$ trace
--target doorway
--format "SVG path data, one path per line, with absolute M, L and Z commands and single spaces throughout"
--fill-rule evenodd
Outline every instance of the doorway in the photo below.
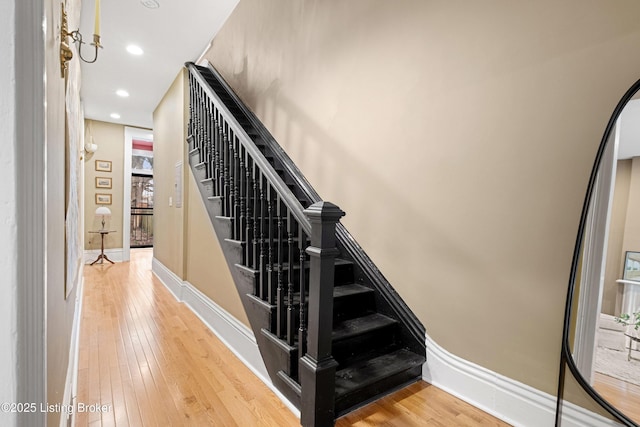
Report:
M 130 231 L 130 248 L 141 248 L 153 246 L 153 198 L 154 192 L 153 181 L 153 177 L 148 175 L 132 174 L 131 181 L 131 208 Z
M 129 127 L 125 127 L 124 164 L 123 227 L 123 261 L 130 261 L 130 248 L 141 247 L 152 247 L 153 242 L 153 130 Z

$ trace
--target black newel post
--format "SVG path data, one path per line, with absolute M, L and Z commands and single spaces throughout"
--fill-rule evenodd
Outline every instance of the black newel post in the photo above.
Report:
M 305 250 L 310 256 L 310 270 L 307 345 L 306 354 L 300 359 L 299 372 L 301 388 L 301 424 L 305 427 L 318 427 L 333 426 L 335 417 L 334 405 L 336 361 L 332 358 L 332 333 L 334 272 L 335 268 L 334 261 L 339 252 L 336 247 L 335 228 L 336 224 L 345 213 L 337 206 L 328 202 L 317 202 L 304 211 L 311 224 L 310 246 Z

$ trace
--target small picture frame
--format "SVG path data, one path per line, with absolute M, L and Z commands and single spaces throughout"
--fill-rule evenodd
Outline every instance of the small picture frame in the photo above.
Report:
M 625 256 L 625 261 L 623 275 L 623 280 L 640 281 L 640 252 L 634 251 L 626 251 Z
M 112 163 L 111 161 L 103 160 L 96 160 L 95 163 L 95 171 L 111 172 L 112 170 Z
M 111 189 L 112 187 L 112 178 L 108 177 L 95 177 L 95 187 L 98 188 Z
M 110 194 L 96 193 L 95 196 L 95 204 L 100 205 L 111 205 L 112 203 L 112 195 Z

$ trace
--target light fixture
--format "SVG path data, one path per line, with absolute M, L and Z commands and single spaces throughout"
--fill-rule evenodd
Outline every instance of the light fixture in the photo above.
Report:
M 92 136 L 90 140 L 90 141 L 86 143 L 85 144 L 85 151 L 87 154 L 91 154 L 96 152 L 98 148 L 97 143 L 96 145 L 94 141 Z
M 126 49 L 130 54 L 140 56 L 138 55 L 142 55 L 144 53 L 143 49 L 136 45 L 128 45 L 126 48 Z
M 119 119 L 121 118 L 120 114 L 116 113 L 112 113 L 111 112 L 110 117 L 114 119 Z
M 121 97 L 129 97 L 129 93 L 126 90 L 122 89 L 118 89 L 116 92 L 117 95 Z
M 61 3 L 60 56 L 61 74 L 63 79 L 68 66 L 68 62 L 73 58 L 73 53 L 69 47 L 67 38 L 70 36 L 73 42 L 78 44 L 78 54 L 81 60 L 87 63 L 95 63 L 98 57 L 99 48 L 103 48 L 100 42 L 100 0 L 95 0 L 95 18 L 93 40 L 91 44 L 95 49 L 95 55 L 92 60 L 88 60 L 83 57 L 81 51 L 82 45 L 84 44 L 82 35 L 79 31 L 79 29 L 69 32 L 68 29 L 68 24 L 67 15 L 64 7 L 64 3 Z
M 141 0 L 141 4 L 147 8 L 152 9 L 156 9 L 160 7 L 160 5 L 157 0 Z
M 97 216 L 101 216 L 102 218 L 101 220 L 102 230 L 106 229 L 105 228 L 105 217 L 109 217 L 111 216 L 111 212 L 109 208 L 105 206 L 100 206 L 96 209 L 95 214 Z

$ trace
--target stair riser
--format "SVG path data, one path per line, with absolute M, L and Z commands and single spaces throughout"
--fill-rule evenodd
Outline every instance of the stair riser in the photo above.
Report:
M 372 294 L 358 294 L 346 296 L 339 298 L 334 298 L 334 324 L 347 319 L 352 319 L 358 317 L 360 317 L 375 311 L 375 304 L 374 295 Z
M 343 415 L 369 403 L 393 392 L 410 384 L 420 380 L 422 373 L 422 366 L 416 366 L 384 379 L 360 390 L 356 393 L 350 394 L 343 396 L 336 400 L 335 405 L 335 410 L 338 417 Z
M 333 320 L 334 324 L 345 320 L 363 316 L 375 312 L 375 308 L 372 295 L 355 295 L 347 297 L 334 298 L 334 315 Z M 293 303 L 294 311 L 298 312 L 300 308 L 299 300 Z M 305 305 L 308 306 L 308 296 Z
M 395 324 L 386 327 L 372 331 L 333 343 L 332 355 L 337 362 L 342 366 L 352 363 L 363 358 L 363 356 L 367 356 L 379 353 L 379 350 L 392 347 L 396 341 L 397 328 Z

